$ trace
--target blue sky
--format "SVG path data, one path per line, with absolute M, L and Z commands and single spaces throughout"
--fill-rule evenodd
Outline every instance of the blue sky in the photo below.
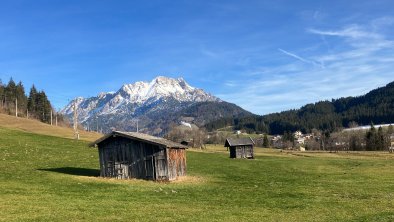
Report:
M 307 103 L 339 97 L 362 95 L 370 90 L 384 85 L 394 80 L 394 2 L 381 0 L 373 1 L 295 1 L 287 0 L 263 1 L 194 1 L 188 0 L 154 1 L 77 0 L 57 1 L 4 1 L 0 0 L 0 77 L 4 84 L 12 77 L 17 81 L 22 80 L 28 92 L 33 83 L 45 91 L 56 108 L 61 108 L 73 98 L 78 96 L 89 97 L 105 91 L 116 91 L 123 84 L 138 81 L 149 81 L 157 76 L 182 77 L 193 86 L 204 89 L 226 101 L 234 103 L 257 114 L 265 114 L 299 107 Z

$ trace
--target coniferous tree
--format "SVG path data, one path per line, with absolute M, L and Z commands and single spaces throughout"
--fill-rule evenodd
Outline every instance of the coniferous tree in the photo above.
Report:
M 31 87 L 28 99 L 28 103 L 27 107 L 32 116 L 36 117 L 37 119 L 37 95 L 38 93 L 34 85 L 31 86 L 33 87 Z
M 382 127 L 379 127 L 377 131 L 373 124 L 371 124 L 371 126 L 370 130 L 367 131 L 365 139 L 366 141 L 366 150 L 370 151 L 374 151 L 378 150 L 381 151 L 386 149 L 387 143 L 387 138 L 386 138 Z
M 33 84 L 30 90 L 29 97 L 26 96 L 24 87 L 21 81 L 16 85 L 12 77 L 7 85 L 3 85 L 0 79 L 0 110 L 3 112 L 14 115 L 15 114 L 16 102 L 17 100 L 18 116 L 26 116 L 27 110 L 30 117 L 36 118 L 41 121 L 49 123 L 51 118 L 51 110 L 53 110 L 51 104 L 46 95 L 44 91 L 38 91 Z M 58 120 L 62 121 L 63 117 L 61 115 Z
M 269 147 L 269 141 L 267 135 L 268 134 L 264 134 L 263 141 L 263 147 Z
M 6 109 L 9 114 L 13 113 L 15 111 L 15 107 L 16 89 L 16 85 L 13 79 L 11 77 L 6 87 L 5 88 L 5 93 L 4 91 L 5 97 L 4 101 Z
M 41 91 L 37 93 L 36 108 L 36 113 L 35 113 L 41 121 L 49 123 L 50 119 L 50 115 L 52 107 L 44 91 Z
M 394 131 L 394 129 L 392 125 L 390 124 L 387 129 L 385 136 L 385 149 L 391 146 L 391 136 L 393 135 Z
M 376 139 L 377 135 L 376 134 L 376 130 L 372 122 L 371 125 L 370 129 L 366 134 L 366 149 L 367 151 L 371 151 L 376 150 Z
M 385 138 L 382 127 L 379 127 L 377 132 L 375 140 L 376 142 L 376 149 L 382 151 L 385 149 L 385 143 L 386 145 Z
M 25 115 L 27 107 L 27 98 L 25 94 L 25 90 L 23 85 L 22 82 L 19 82 L 16 86 L 15 92 L 15 96 L 18 102 L 18 113 L 22 113 L 22 116 Z

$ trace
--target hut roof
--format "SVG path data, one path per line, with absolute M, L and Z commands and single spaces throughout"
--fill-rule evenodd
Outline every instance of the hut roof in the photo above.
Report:
M 227 138 L 225 143 L 225 147 L 235 146 L 248 145 L 254 145 L 254 141 L 250 137 L 246 137 L 244 138 Z
M 159 145 L 164 146 L 168 148 L 184 148 L 186 149 L 187 147 L 181 144 L 162 138 L 153 136 L 146 134 L 134 132 L 133 132 L 114 131 L 109 134 L 106 135 L 90 144 L 90 146 L 94 146 L 98 144 L 111 137 L 115 137 L 118 136 L 131 139 L 137 140 L 156 145 Z

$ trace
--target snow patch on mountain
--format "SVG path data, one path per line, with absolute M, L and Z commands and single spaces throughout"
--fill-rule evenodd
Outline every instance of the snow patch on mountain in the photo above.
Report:
M 188 127 L 191 129 L 192 128 L 191 124 L 183 121 L 179 122 L 181 123 L 181 125 Z
M 180 104 L 190 104 L 198 102 L 221 102 L 220 99 L 200 89 L 191 86 L 182 78 L 175 79 L 162 76 L 159 76 L 149 82 L 143 82 L 141 81 L 130 84 L 124 84 L 117 92 L 101 92 L 95 97 L 85 98 L 79 97 L 70 102 L 61 112 L 71 119 L 73 118 L 74 104 L 77 106 L 78 118 L 79 122 L 84 125 L 97 120 L 99 118 L 104 122 L 112 122 L 115 124 L 117 120 L 113 119 L 130 119 L 137 118 L 153 112 L 157 112 L 161 110 L 170 111 L 175 111 L 181 109 Z

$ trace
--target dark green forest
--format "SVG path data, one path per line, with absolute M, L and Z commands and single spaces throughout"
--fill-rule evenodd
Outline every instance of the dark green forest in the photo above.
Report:
M 38 91 L 33 84 L 27 97 L 24 86 L 20 81 L 17 85 L 11 77 L 8 84 L 3 84 L 0 79 L 0 112 L 5 113 L 11 115 L 16 115 L 16 111 L 19 118 L 20 117 L 27 117 L 37 119 L 43 122 L 49 123 L 50 121 L 51 110 L 53 110 L 52 106 L 46 95 L 44 91 Z
M 245 130 L 249 132 L 276 134 L 282 134 L 286 131 L 293 131 L 300 130 L 304 133 L 308 133 L 315 129 L 331 132 L 339 129 L 348 127 L 353 124 L 362 125 L 391 123 L 394 122 L 394 81 L 385 86 L 371 91 L 365 95 L 356 97 L 349 97 L 337 99 L 333 99 L 330 101 L 322 101 L 312 104 L 308 104 L 300 108 L 287 111 L 260 116 L 261 115 L 250 115 L 246 117 L 236 118 L 224 118 L 208 123 L 205 127 L 210 131 L 228 126 L 233 126 L 235 130 Z

